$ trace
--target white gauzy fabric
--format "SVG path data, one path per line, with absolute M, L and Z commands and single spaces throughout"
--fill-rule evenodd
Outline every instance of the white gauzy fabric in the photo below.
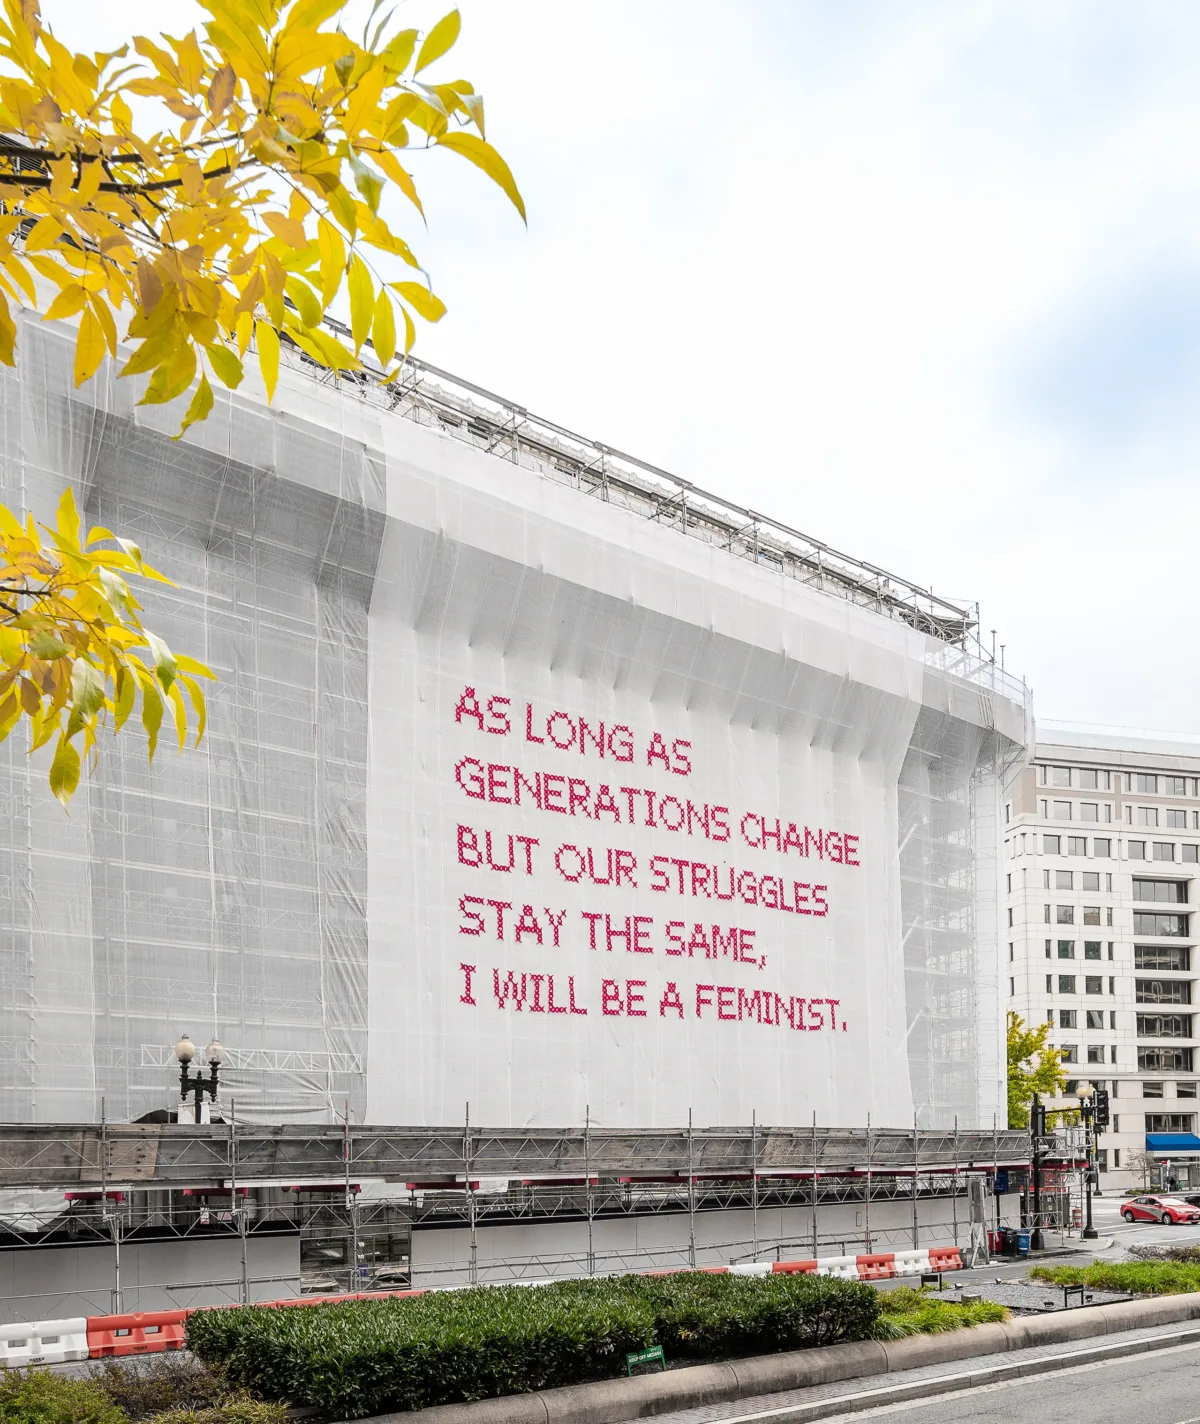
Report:
M 511 468 L 500 481 L 488 456 L 407 426 L 388 449 L 387 522 L 370 616 L 371 718 L 368 786 L 369 1120 L 438 1123 L 455 1120 L 469 1101 L 473 1121 L 549 1125 L 591 1117 L 606 1125 L 700 1124 L 771 1121 L 911 1123 L 897 841 L 897 780 L 922 699 L 923 639 L 912 631 L 691 542 L 612 506 L 591 505 L 534 472 Z

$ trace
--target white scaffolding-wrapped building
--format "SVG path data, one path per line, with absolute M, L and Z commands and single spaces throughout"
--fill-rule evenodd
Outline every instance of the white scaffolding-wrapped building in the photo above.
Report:
M 214 668 L 208 734 L 198 750 L 162 750 L 151 769 L 135 729 L 110 742 L 65 816 L 17 735 L 0 750 L 6 813 L 0 833 L 0 1119 L 11 1122 L 128 1121 L 173 1103 L 175 1037 L 219 1035 L 228 1050 L 221 1097 L 245 1121 L 368 1121 L 428 1125 L 470 1119 L 495 1124 L 644 1126 L 744 1122 L 806 1123 L 991 1127 L 1005 1081 L 998 959 L 998 788 L 1032 741 L 1028 696 L 980 650 L 972 608 L 945 601 L 417 362 L 387 391 L 286 362 L 274 406 L 239 391 L 176 443 L 177 411 L 134 407 L 135 385 L 106 374 L 76 392 L 68 340 L 51 328 L 25 323 L 17 371 L 0 374 L 3 501 L 45 517 L 70 483 L 87 520 L 132 537 L 178 587 L 143 591 L 149 625 Z

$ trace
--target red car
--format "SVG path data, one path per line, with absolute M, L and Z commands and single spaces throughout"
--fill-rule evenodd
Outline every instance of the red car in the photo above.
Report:
M 1125 1202 L 1120 1212 L 1126 1222 L 1143 1221 L 1152 1221 L 1170 1225 L 1200 1223 L 1200 1209 L 1176 1196 L 1138 1196 Z

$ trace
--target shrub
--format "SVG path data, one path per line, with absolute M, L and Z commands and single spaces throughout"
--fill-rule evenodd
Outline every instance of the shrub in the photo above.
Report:
M 188 1345 L 204 1362 L 220 1363 L 230 1378 L 268 1398 L 317 1407 L 325 1414 L 344 1419 L 396 1410 L 518 1393 L 619 1375 L 626 1353 L 660 1342 L 670 1357 L 703 1358 L 869 1338 L 879 1313 L 879 1295 L 867 1285 L 798 1275 L 758 1278 L 683 1272 L 676 1275 L 558 1283 L 542 1287 L 491 1287 L 387 1301 L 337 1303 L 278 1309 L 247 1307 L 197 1312 L 188 1320 Z
M 1145 1295 L 1191 1293 L 1200 1291 L 1200 1265 L 1171 1261 L 1135 1261 L 1119 1263 L 1096 1263 L 1087 1267 L 1034 1267 L 1029 1274 L 1033 1278 L 1059 1284 L 1081 1284 L 1097 1289 Z
M 1135 1245 L 1128 1249 L 1129 1256 L 1135 1260 L 1145 1260 L 1168 1261 L 1200 1265 L 1200 1244 L 1180 1245 Z
M 122 1359 L 107 1359 L 89 1371 L 89 1381 L 106 1394 L 131 1420 L 141 1421 L 169 1411 L 201 1410 L 242 1397 L 219 1370 L 206 1365 L 184 1353 L 172 1352 Z
M 127 1424 L 126 1415 L 109 1397 L 89 1381 L 68 1377 L 45 1370 L 24 1372 L 4 1369 L 0 1373 L 0 1421 L 4 1424 Z
M 978 1324 L 1005 1320 L 1009 1312 L 1003 1306 L 987 1301 L 963 1303 L 907 1287 L 900 1287 L 880 1294 L 881 1314 L 873 1329 L 874 1339 L 897 1339 L 919 1334 L 943 1333 Z

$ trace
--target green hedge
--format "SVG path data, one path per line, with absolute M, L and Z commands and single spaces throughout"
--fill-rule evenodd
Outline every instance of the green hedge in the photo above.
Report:
M 0 1421 L 4 1424 L 127 1424 L 126 1415 L 99 1388 L 84 1380 L 71 1378 L 45 1370 L 38 1371 L 0 1370 Z
M 1171 1261 L 1135 1261 L 1119 1263 L 1099 1263 L 1086 1267 L 1034 1267 L 1030 1273 L 1031 1277 L 1059 1284 L 1080 1284 L 1097 1289 L 1148 1295 L 1200 1292 L 1200 1265 Z
M 774 1275 L 764 1278 L 688 1273 L 661 1277 L 634 1276 L 533 1287 L 487 1287 L 387 1301 L 335 1303 L 293 1308 L 242 1307 L 195 1312 L 188 1318 L 188 1348 L 264 1398 L 319 1408 L 326 1416 L 341 1419 L 524 1392 L 620 1375 L 626 1353 L 661 1343 L 669 1360 L 694 1360 L 808 1347 L 871 1337 L 880 1311 L 878 1294 L 868 1285 L 803 1275 Z
M 898 1339 L 920 1334 L 944 1333 L 983 1323 L 999 1322 L 1008 1318 L 1009 1312 L 1002 1306 L 989 1301 L 958 1302 L 943 1295 L 903 1286 L 880 1293 L 881 1314 L 872 1334 L 878 1339 Z

